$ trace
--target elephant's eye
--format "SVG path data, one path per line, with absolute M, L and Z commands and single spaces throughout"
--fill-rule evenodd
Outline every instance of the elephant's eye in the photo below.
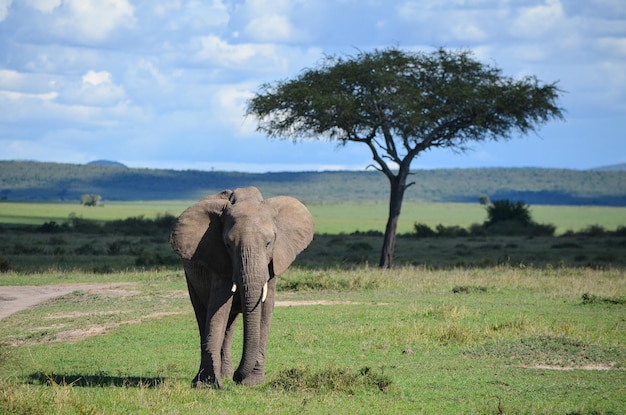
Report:
M 266 242 L 266 248 L 269 248 L 272 243 L 272 241 L 270 240 Z

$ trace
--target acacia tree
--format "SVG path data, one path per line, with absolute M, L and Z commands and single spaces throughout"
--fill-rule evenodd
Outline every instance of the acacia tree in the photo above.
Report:
M 370 52 L 360 52 L 355 56 L 328 56 L 317 67 L 305 70 L 293 79 L 264 84 L 248 103 L 247 114 L 255 116 L 258 121 L 257 130 L 275 138 L 290 139 L 295 142 L 308 139 L 333 141 L 343 146 L 349 142 L 361 143 L 370 149 L 374 162 L 373 166 L 387 177 L 390 184 L 389 213 L 379 265 L 385 269 L 392 265 L 397 225 L 406 188 L 416 183 L 408 181 L 412 161 L 422 152 L 436 148 L 448 148 L 464 152 L 472 141 L 511 139 L 514 133 L 527 134 L 553 118 L 563 118 L 562 109 L 556 104 L 561 91 L 555 84 L 544 84 L 531 75 L 518 80 L 502 75 L 501 69 L 480 62 L 467 50 L 452 51 L 441 48 L 429 53 L 409 52 L 394 47 Z

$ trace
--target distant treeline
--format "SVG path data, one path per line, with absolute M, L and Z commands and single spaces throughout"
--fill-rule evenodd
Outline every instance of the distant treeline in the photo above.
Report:
M 328 203 L 344 201 L 387 201 L 389 188 L 386 177 L 375 171 L 301 172 L 269 173 L 258 174 L 235 172 L 188 170 L 184 171 L 128 168 L 123 166 L 93 164 L 85 165 L 15 161 L 0 161 L 0 199 L 14 201 L 79 201 L 83 194 L 99 194 L 103 201 L 160 200 L 194 200 L 223 190 L 253 185 L 258 187 L 266 197 L 284 194 L 293 196 L 309 203 Z M 530 204 L 626 206 L 626 171 L 549 169 L 527 168 L 485 168 L 481 169 L 452 169 L 416 170 L 410 180 L 416 183 L 406 191 L 405 201 L 452 202 L 478 202 L 479 198 L 522 200 Z

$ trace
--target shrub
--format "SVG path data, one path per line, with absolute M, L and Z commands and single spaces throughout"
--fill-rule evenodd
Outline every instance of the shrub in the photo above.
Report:
M 143 267 L 164 266 L 169 265 L 177 265 L 180 263 L 180 259 L 172 253 L 173 254 L 163 254 L 159 252 L 150 253 L 143 251 L 140 255 L 136 257 L 135 264 L 136 266 Z
M 12 270 L 14 268 L 13 267 L 9 259 L 3 256 L 0 256 L 0 273 L 6 273 Z
M 16 255 L 37 255 L 44 254 L 44 249 L 38 246 L 34 246 L 31 244 L 26 245 L 18 242 L 13 245 L 12 253 Z
M 489 226 L 497 223 L 506 222 L 515 222 L 527 225 L 531 223 L 531 217 L 528 205 L 522 201 L 512 202 L 506 199 L 493 201 L 490 205 L 487 206 L 488 219 L 484 226 Z
M 53 221 L 48 221 L 50 222 L 46 222 L 37 228 L 37 231 L 43 233 L 58 233 L 67 230 L 67 224 L 59 225 L 57 222 Z
M 74 212 L 69 215 L 69 220 L 71 228 L 75 231 L 81 233 L 101 234 L 103 231 L 103 227 L 98 223 L 94 221 L 85 219 L 76 215 Z
M 582 304 L 586 305 L 595 304 L 605 304 L 622 305 L 626 304 L 626 297 L 622 296 L 623 297 L 605 297 L 593 295 L 585 292 L 582 296 Z
M 594 237 L 604 236 L 608 233 L 607 232 L 602 226 L 598 225 L 590 225 L 578 232 L 579 235 Z
M 50 237 L 49 241 L 48 239 L 48 244 L 54 246 L 67 245 L 68 243 L 64 238 L 60 237 Z
M 75 253 L 78 255 L 99 255 L 101 252 L 92 244 L 94 243 L 86 243 L 75 249 Z
M 415 223 L 414 226 L 415 232 L 415 236 L 418 237 L 432 237 L 436 235 L 435 231 L 432 230 L 428 225 L 420 223 Z
M 626 237 L 626 226 L 621 226 L 621 225 L 617 227 L 614 233 L 615 236 L 624 237 Z
M 469 235 L 469 233 L 466 229 L 459 226 L 458 225 L 448 226 L 447 227 L 441 224 L 436 226 L 437 236 L 446 237 L 464 237 Z
M 358 230 L 354 232 L 349 235 L 358 236 L 360 235 L 365 236 L 370 236 L 381 237 L 384 235 L 383 232 L 375 230 L 362 231 L 358 231 Z
M 100 195 L 94 194 L 85 194 L 81 196 L 81 204 L 85 206 L 97 206 L 101 204 L 102 197 Z
M 369 251 L 373 249 L 372 245 L 367 242 L 354 242 L 356 243 L 349 244 L 348 247 L 350 250 L 359 251 Z
M 516 221 L 505 221 L 483 226 L 483 228 L 486 235 L 527 236 L 553 236 L 556 228 L 553 224 L 538 224 L 533 222 L 526 224 Z
M 107 232 L 112 233 L 126 235 L 150 235 L 161 234 L 165 230 L 170 230 L 173 226 L 177 218 L 169 214 L 160 215 L 160 213 L 155 220 L 147 219 L 142 215 L 135 217 L 131 217 L 124 219 L 107 222 L 104 227 Z
M 110 255 L 119 255 L 122 249 L 122 242 L 118 241 L 114 241 L 114 242 L 109 243 L 107 247 L 107 254 Z
M 386 392 L 392 382 L 390 378 L 382 372 L 378 374 L 368 367 L 364 367 L 357 373 L 346 370 L 329 367 L 328 369 L 318 372 L 313 372 L 308 369 L 298 368 L 287 369 L 279 373 L 277 377 L 269 383 L 270 387 L 283 390 L 288 392 L 297 391 L 315 391 L 319 393 L 330 393 L 334 392 L 345 393 L 352 395 L 361 389 L 375 388 L 381 392 Z

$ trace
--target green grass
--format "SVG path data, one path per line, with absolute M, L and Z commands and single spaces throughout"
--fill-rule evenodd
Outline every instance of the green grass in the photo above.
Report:
M 66 222 L 71 215 L 97 221 L 107 221 L 142 216 L 149 218 L 154 218 L 158 215 L 168 213 L 177 216 L 194 201 L 162 201 L 156 202 L 105 202 L 103 206 L 91 207 L 86 207 L 77 202 L 71 203 L 34 203 L 0 202 L 0 223 L 9 224 L 19 224 L 40 225 L 49 221 L 60 223 Z
M 268 383 L 258 387 L 242 387 L 226 381 L 223 391 L 189 388 L 198 363 L 196 327 L 181 271 L 118 273 L 97 276 L 99 282 L 130 283 L 117 288 L 129 291 L 129 295 L 94 294 L 78 291 L 0 321 L 0 413 L 64 414 L 137 413 L 316 413 L 533 414 L 620 414 L 626 406 L 624 387 L 626 364 L 626 327 L 623 302 L 588 301 L 584 298 L 617 299 L 626 297 L 626 274 L 622 269 L 596 270 L 575 268 L 540 269 L 501 267 L 431 270 L 418 267 L 403 267 L 388 271 L 365 267 L 343 270 L 333 268 L 315 270 L 295 267 L 280 277 L 278 300 L 336 300 L 335 305 L 276 307 L 268 351 Z M 76 272 L 68 276 L 64 273 L 42 273 L 28 276 L 31 284 L 95 281 L 93 273 Z M 108 326 L 106 333 L 77 340 L 63 340 L 63 332 L 91 329 L 96 326 Z M 0 275 L 0 284 L 13 284 L 18 275 Z M 235 350 L 241 349 L 241 332 L 235 338 Z
M 176 216 L 195 201 L 154 201 L 150 202 L 107 202 L 102 207 L 85 207 L 77 203 L 20 203 L 4 202 L 0 203 L 0 223 L 11 224 L 31 224 L 40 225 L 51 220 L 61 223 L 68 220 L 70 213 L 83 218 L 103 221 L 141 216 L 154 219 L 157 215 L 168 213 Z M 310 203 L 308 207 L 314 217 L 318 234 L 334 234 L 373 230 L 384 231 L 387 217 L 387 202 L 347 202 L 343 203 Z M 557 235 L 569 230 L 577 231 L 591 225 L 598 225 L 610 230 L 626 225 L 626 207 L 576 206 L 548 206 L 538 205 L 531 207 L 531 213 L 534 220 L 539 223 L 551 223 L 557 227 Z M 423 223 L 433 228 L 440 223 L 447 226 L 456 225 L 467 227 L 474 223 L 483 223 L 487 217 L 485 208 L 477 203 L 473 204 L 461 203 L 429 203 L 405 202 L 398 227 L 399 234 L 413 232 L 415 223 Z
M 143 236 L 65 232 L 45 234 L 16 224 L 40 224 L 53 220 L 64 223 L 70 213 L 100 221 L 137 216 L 152 218 L 164 213 L 178 214 L 192 202 L 124 203 L 88 208 L 75 204 L 0 204 L 0 266 L 8 260 L 13 267 L 0 275 L 0 299 L 3 285 L 33 285 L 105 282 L 113 284 L 112 291 L 101 293 L 79 290 L 0 321 L 0 413 L 58 414 L 143 413 L 259 413 L 351 413 L 620 414 L 626 406 L 624 390 L 626 363 L 626 244 L 621 236 L 413 238 L 398 237 L 394 270 L 384 271 L 368 265 L 377 263 L 382 237 L 349 232 L 384 229 L 386 204 L 371 203 L 311 204 L 318 234 L 311 245 L 279 280 L 279 300 L 329 300 L 334 305 L 279 307 L 275 311 L 268 355 L 268 382 L 265 386 L 246 388 L 226 381 L 224 390 L 193 390 L 188 385 L 197 368 L 197 332 L 180 265 L 167 244 L 167 232 Z M 534 221 L 556 224 L 560 233 L 596 224 L 610 230 L 624 224 L 624 208 L 532 206 Z M 398 232 L 412 232 L 413 222 L 466 226 L 486 219 L 484 208 L 477 204 L 406 203 Z M 75 338 L 86 332 L 101 332 L 96 336 Z M 234 344 L 240 354 L 241 334 Z

